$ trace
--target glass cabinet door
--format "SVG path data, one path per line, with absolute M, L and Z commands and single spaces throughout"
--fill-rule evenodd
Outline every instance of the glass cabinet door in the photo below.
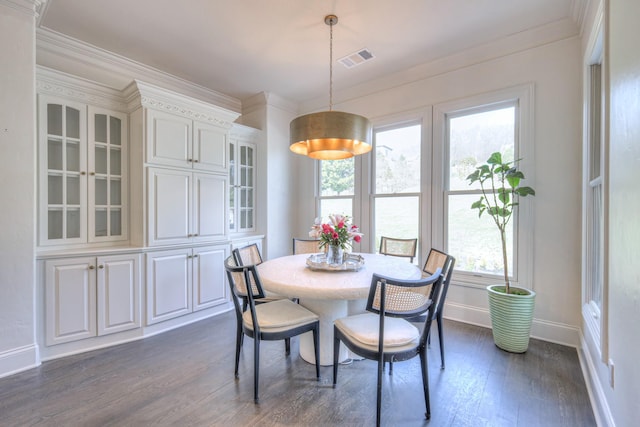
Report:
M 86 220 L 86 143 L 85 110 L 83 105 L 70 102 L 58 102 L 52 99 L 42 99 L 39 116 L 43 118 L 40 123 L 41 140 L 44 145 L 40 152 L 41 193 L 40 202 L 41 221 L 40 240 L 42 244 L 74 243 L 85 240 Z
M 126 239 L 126 208 L 125 204 L 126 196 L 126 150 L 126 115 L 96 108 L 89 107 L 89 212 L 89 241 L 122 240 Z
M 255 150 L 254 145 L 237 141 L 234 141 L 229 144 L 229 185 L 230 189 L 229 194 L 229 228 L 231 232 L 240 232 L 253 231 L 255 228 L 254 186 L 255 172 Z
M 238 172 L 239 176 L 239 184 L 240 196 L 238 200 L 239 216 L 239 229 L 246 231 L 254 229 L 254 149 L 249 145 L 243 144 L 239 144 L 240 155 Z

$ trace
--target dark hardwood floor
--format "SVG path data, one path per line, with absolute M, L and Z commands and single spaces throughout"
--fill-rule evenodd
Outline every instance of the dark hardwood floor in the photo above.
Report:
M 375 424 L 376 365 L 372 361 L 360 361 L 339 367 L 338 388 L 332 389 L 331 367 L 322 367 L 320 382 L 315 381 L 314 367 L 298 357 L 298 339 L 292 340 L 292 355 L 286 359 L 283 342 L 264 342 L 262 346 L 260 382 L 260 405 L 253 404 L 253 351 L 251 339 L 245 339 L 238 381 L 233 378 L 235 320 L 232 313 L 226 314 L 136 342 L 47 362 L 41 366 L 0 380 L 0 426 L 270 426 L 369 426 Z M 494 347 L 490 330 L 445 320 L 446 370 L 440 369 L 437 333 L 434 327 L 432 345 L 429 351 L 432 419 L 425 421 L 419 358 L 394 364 L 393 376 L 384 375 L 382 423 L 387 426 L 596 426 L 575 349 L 532 339 L 528 352 L 521 355 L 509 354 Z

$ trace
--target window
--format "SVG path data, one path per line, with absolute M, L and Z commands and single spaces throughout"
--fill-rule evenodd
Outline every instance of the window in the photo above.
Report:
M 602 25 L 602 16 L 600 16 L 594 33 L 590 42 L 591 53 L 585 66 L 585 92 L 584 115 L 585 119 L 583 137 L 583 269 L 582 314 L 585 326 L 585 339 L 594 345 L 588 347 L 597 349 L 601 361 L 608 363 L 608 322 L 606 296 L 607 282 L 605 272 L 607 268 L 606 244 L 607 238 L 607 187 L 606 179 L 607 173 L 604 165 L 607 149 L 607 142 L 604 137 L 606 104 L 605 102 L 602 65 L 604 57 L 604 49 Z
M 355 193 L 355 165 L 354 158 L 347 158 L 349 159 L 321 161 L 319 163 L 320 177 L 319 181 L 320 187 L 320 215 L 325 223 L 328 219 L 328 215 L 333 214 L 342 214 L 347 215 L 353 218 L 353 209 Z
M 478 210 L 471 210 L 471 205 L 480 198 L 481 190 L 479 183 L 470 186 L 466 177 L 474 171 L 477 165 L 484 163 L 493 152 L 501 152 L 505 160 L 519 159 L 518 167 L 526 174 L 525 185 L 535 186 L 533 176 L 533 150 L 529 149 L 531 139 L 529 133 L 532 92 L 532 86 L 525 86 L 471 98 L 453 103 L 436 106 L 434 116 L 434 175 L 433 210 L 434 246 L 441 247 L 456 258 L 456 281 L 477 285 L 493 284 L 504 275 L 499 232 L 491 217 L 485 213 L 478 219 Z M 511 279 L 516 284 L 520 282 L 530 288 L 532 265 L 529 261 L 533 240 L 530 200 L 521 199 L 507 230 L 508 267 Z
M 448 251 L 456 256 L 456 269 L 477 274 L 504 275 L 501 244 L 498 231 L 490 216 L 485 214 L 479 220 L 477 211 L 470 209 L 471 204 L 480 198 L 481 191 L 479 183 L 469 187 L 466 178 L 477 166 L 485 162 L 494 151 L 502 152 L 504 161 L 514 161 L 516 105 L 510 104 L 502 106 L 493 106 L 488 110 L 472 110 L 461 113 L 447 114 L 446 123 L 448 134 L 448 148 L 446 206 L 446 222 L 448 242 Z M 514 220 L 508 224 L 507 234 L 508 266 L 510 272 L 516 277 L 517 272 L 513 267 Z
M 381 119 L 374 124 L 373 149 L 369 154 L 345 160 L 318 161 L 316 210 L 325 222 L 329 213 L 343 213 L 352 217 L 365 235 L 359 250 L 376 253 L 379 249 L 380 237 L 418 238 L 416 263 L 420 266 L 431 246 L 448 252 L 457 258 L 455 280 L 476 287 L 495 283 L 502 273 L 500 240 L 497 229 L 486 214 L 480 221 L 470 205 L 479 198 L 480 189 L 468 186 L 466 179 L 477 163 L 484 162 L 493 151 L 500 151 L 514 158 L 523 158 L 518 167 L 526 174 L 526 184 L 535 188 L 533 167 L 534 163 L 531 130 L 532 120 L 533 84 L 517 87 L 412 111 Z M 509 251 L 510 271 L 515 285 L 522 281 L 529 288 L 532 282 L 533 220 L 530 200 L 522 200 L 510 224 Z
M 378 251 L 381 236 L 400 238 L 418 238 L 420 233 L 419 215 L 420 211 L 421 187 L 421 124 L 415 124 L 406 126 L 393 128 L 374 129 L 374 158 L 373 179 L 374 247 Z M 417 253 L 420 254 L 420 238 Z

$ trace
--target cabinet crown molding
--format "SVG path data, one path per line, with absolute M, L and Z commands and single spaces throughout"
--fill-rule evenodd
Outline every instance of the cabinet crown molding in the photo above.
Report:
M 129 111 L 133 111 L 138 108 L 143 107 L 169 112 L 183 117 L 219 126 L 226 129 L 230 129 L 240 114 L 230 110 L 200 101 L 196 99 L 167 90 L 139 80 L 134 80 L 128 87 L 124 89 L 124 93 Z
M 39 94 L 45 94 L 52 95 L 80 102 L 110 109 L 122 112 L 127 112 L 127 105 L 121 91 L 84 79 L 41 66 L 36 66 L 36 89 Z

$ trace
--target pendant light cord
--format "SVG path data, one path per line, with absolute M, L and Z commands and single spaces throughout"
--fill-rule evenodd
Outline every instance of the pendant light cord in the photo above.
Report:
M 333 78 L 333 71 L 332 73 L 333 67 L 333 25 L 334 25 L 333 21 L 331 21 L 330 26 L 330 63 L 329 78 L 330 86 L 329 107 L 329 111 L 332 111 L 333 101 L 333 81 L 332 76 Z

